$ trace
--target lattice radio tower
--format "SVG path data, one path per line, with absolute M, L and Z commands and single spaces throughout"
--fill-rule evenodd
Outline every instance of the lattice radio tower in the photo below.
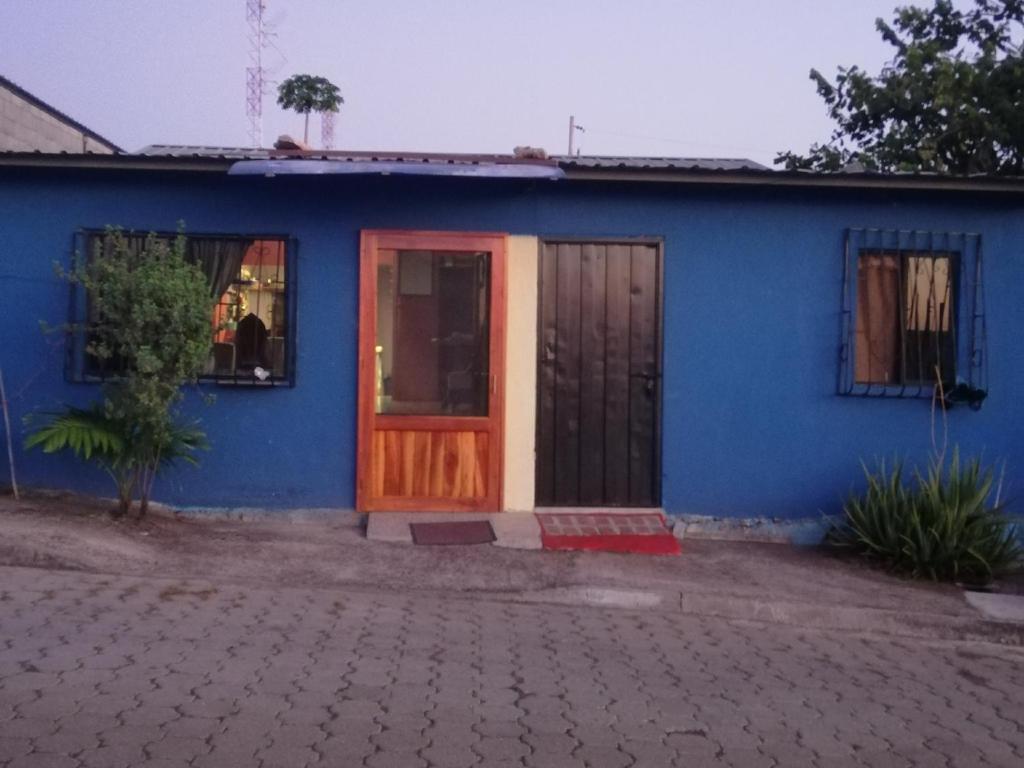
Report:
M 246 0 L 246 18 L 248 26 L 248 46 L 249 65 L 246 70 L 246 112 L 249 123 L 249 137 L 251 147 L 259 149 L 262 145 L 262 102 L 265 91 L 267 70 L 263 65 L 263 51 L 267 44 L 267 32 L 264 26 L 264 18 L 266 7 L 266 0 Z
M 330 150 L 334 149 L 334 123 L 335 113 L 331 111 L 325 111 L 320 114 L 321 124 L 321 148 L 325 150 Z

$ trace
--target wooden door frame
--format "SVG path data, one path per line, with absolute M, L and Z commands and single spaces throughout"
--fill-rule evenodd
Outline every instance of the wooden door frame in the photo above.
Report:
M 392 230 L 365 229 L 360 232 L 360 256 L 357 405 L 356 508 L 360 512 L 394 510 L 501 512 L 503 500 L 506 323 L 508 234 L 503 233 L 467 231 Z M 490 284 L 489 353 L 488 367 L 491 381 L 487 417 L 436 415 L 377 415 L 375 408 L 377 297 L 376 253 L 381 249 L 405 250 L 484 251 L 491 253 L 489 271 Z M 372 469 L 372 443 L 374 430 L 379 428 L 488 431 L 488 457 L 487 496 L 478 501 L 460 499 L 447 502 L 425 502 L 420 499 L 395 499 L 383 505 L 376 503 L 368 487 Z
M 586 245 L 631 245 L 652 246 L 656 249 L 657 261 L 656 324 L 658 338 L 656 348 L 658 371 L 655 388 L 654 461 L 657 469 L 654 480 L 654 489 L 657 502 L 651 509 L 658 509 L 663 507 L 663 482 L 664 458 L 663 449 L 664 389 L 664 294 L 665 236 L 611 236 L 549 235 L 538 237 L 538 245 L 536 346 L 535 353 L 537 357 L 535 432 L 534 444 L 536 456 L 541 437 L 540 428 L 540 414 L 542 390 L 542 379 L 540 374 L 541 354 L 543 347 L 543 271 L 541 267 L 545 246 L 561 244 Z M 574 505 L 556 505 L 552 508 L 574 509 Z M 536 485 L 534 503 L 536 508 Z

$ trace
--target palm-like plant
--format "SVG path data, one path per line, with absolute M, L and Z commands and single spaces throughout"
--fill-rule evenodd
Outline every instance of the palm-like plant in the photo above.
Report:
M 54 453 L 69 448 L 77 457 L 87 460 L 95 458 L 111 458 L 124 453 L 124 441 L 112 421 L 107 418 L 100 407 L 94 406 L 89 409 L 69 407 L 63 412 L 48 414 L 51 420 L 34 431 L 25 441 L 25 448 L 29 449 L 41 446 L 45 453 Z
M 139 517 L 146 515 L 151 485 L 158 470 L 180 460 L 196 465 L 195 451 L 208 449 L 205 433 L 194 423 L 179 424 L 169 421 L 157 435 L 109 415 L 102 404 L 96 404 L 87 409 L 68 407 L 62 412 L 47 414 L 48 420 L 31 432 L 25 441 L 25 449 L 41 448 L 45 454 L 68 450 L 78 459 L 93 462 L 110 476 L 116 485 L 118 500 L 117 516 L 124 516 L 129 510 L 136 491 L 140 491 Z
M 309 113 L 337 112 L 344 100 L 338 87 L 325 78 L 300 73 L 289 78 L 279 84 L 277 104 L 285 109 L 291 109 L 305 116 L 303 143 L 308 144 Z

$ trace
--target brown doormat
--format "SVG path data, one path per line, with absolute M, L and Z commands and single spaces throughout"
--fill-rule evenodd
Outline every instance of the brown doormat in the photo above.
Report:
M 460 522 L 409 523 L 414 543 L 418 545 L 460 545 L 492 543 L 496 538 L 490 523 L 486 521 L 464 521 Z

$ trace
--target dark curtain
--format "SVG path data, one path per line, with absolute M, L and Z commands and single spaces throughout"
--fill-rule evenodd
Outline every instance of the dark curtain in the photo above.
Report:
M 238 279 L 245 254 L 252 243 L 248 240 L 203 238 L 198 240 L 189 238 L 188 243 L 188 254 L 203 270 L 210 284 L 212 297 L 218 301 L 233 281 Z
M 87 257 L 91 259 L 98 249 L 106 256 L 110 256 L 113 252 L 114 238 L 105 233 L 91 235 L 89 239 L 89 251 Z M 133 255 L 141 253 L 147 239 L 147 235 L 122 232 L 120 234 L 124 241 L 129 252 Z
M 125 364 L 123 358 L 116 354 L 102 359 L 88 351 L 98 340 L 97 328 L 102 319 L 92 298 L 87 293 L 85 297 L 87 323 L 83 342 L 85 346 L 84 371 L 86 375 L 106 378 L 123 373 Z M 87 237 L 87 253 L 79 255 L 87 261 L 99 255 L 110 257 L 114 252 L 114 237 L 106 233 L 95 233 Z M 129 254 L 136 256 L 143 251 L 148 235 L 125 232 L 119 232 Z
M 244 256 L 253 241 L 237 239 L 200 238 L 187 238 L 186 254 L 189 259 L 201 267 L 210 284 L 212 297 L 219 300 L 233 281 L 238 279 Z M 130 233 L 121 233 L 131 252 L 141 253 L 148 235 Z M 90 238 L 89 250 L 90 256 L 98 245 L 109 253 L 113 243 L 112 238 L 102 235 L 95 235 Z M 173 237 L 160 237 L 166 242 L 173 243 Z

